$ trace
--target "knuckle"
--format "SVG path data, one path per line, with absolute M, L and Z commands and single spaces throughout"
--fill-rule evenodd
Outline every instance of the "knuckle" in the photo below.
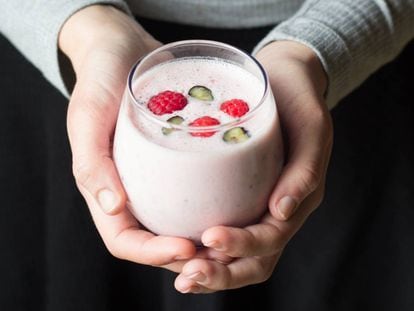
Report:
M 231 243 L 227 244 L 229 245 L 229 253 L 236 257 L 249 257 L 256 253 L 260 250 L 260 246 L 261 246 L 258 242 L 256 238 L 251 232 L 247 231 L 241 234 L 238 238 L 239 239 L 234 239 Z
M 325 191 L 324 187 L 322 187 L 318 194 L 317 194 L 315 203 L 315 207 L 314 209 L 318 208 L 322 203 L 324 199 L 324 195 Z
M 81 159 L 77 159 L 73 161 L 72 169 L 73 173 L 73 174 L 77 183 L 87 188 L 93 176 L 93 168 L 85 161 Z
M 131 257 L 130 257 L 134 262 L 151 266 L 156 267 L 164 266 L 173 262 L 174 260 L 170 254 L 165 252 L 158 249 L 154 249 L 154 238 L 149 238 L 141 243 L 140 245 L 137 245 L 136 254 L 129 253 Z M 148 233 L 149 236 L 152 235 Z
M 322 193 L 320 196 L 319 194 L 316 201 L 316 205 L 315 208 L 319 207 L 323 201 L 324 197 Z
M 332 144 L 333 146 L 334 136 L 334 128 L 332 119 L 330 115 L 326 118 L 326 120 L 322 126 L 322 132 L 325 138 L 325 142 L 327 146 L 331 148 Z
M 228 274 L 224 274 L 219 285 L 219 288 L 224 289 L 228 289 L 232 288 L 232 280 L 230 275 Z
M 166 258 L 162 257 L 145 256 L 139 260 L 141 263 L 155 267 L 158 267 L 171 263 L 171 260 Z
M 255 249 L 258 248 L 254 245 L 250 244 L 243 243 L 245 244 L 240 244 L 238 248 L 232 249 L 234 250 L 230 253 L 234 256 L 240 258 L 249 257 L 253 254 L 256 253 Z
M 313 120 L 316 122 L 320 122 L 319 123 L 324 121 L 329 113 L 328 108 L 327 110 L 326 104 L 322 101 L 316 98 L 313 98 L 312 105 L 309 106 L 310 109 L 307 111 L 311 112 L 309 116 L 313 116 Z
M 262 283 L 266 281 L 271 277 L 273 270 L 273 269 L 267 262 L 259 261 L 258 266 L 257 283 Z
M 220 268 L 221 264 L 219 265 L 214 265 L 203 263 L 203 261 L 199 261 L 200 269 L 207 277 L 207 280 L 202 284 L 205 286 L 215 290 L 223 290 L 232 288 L 233 282 L 234 281 L 232 275 L 230 271 L 227 267 Z
M 265 254 L 268 255 L 272 255 L 279 252 L 287 243 L 289 239 L 289 234 L 285 231 L 279 230 L 278 228 L 274 227 L 273 226 L 275 234 L 275 238 L 271 240 L 269 248 L 269 251 Z
M 317 170 L 315 165 L 309 165 L 302 168 L 302 172 L 300 177 L 301 183 L 306 193 L 311 193 L 315 191 L 319 185 L 321 181 L 321 177 Z
M 325 105 L 317 105 L 317 108 L 313 109 L 312 113 L 310 115 L 309 113 L 312 126 L 314 126 L 319 129 L 319 131 L 324 139 L 327 143 L 332 144 L 333 140 L 333 136 L 334 128 L 332 118 L 330 113 Z
M 327 116 L 327 112 L 324 106 L 324 104 L 319 104 L 314 106 L 311 115 L 311 117 L 314 123 L 319 124 L 325 124 L 326 122 Z
M 207 276 L 208 276 L 205 282 L 205 285 L 209 286 L 214 285 L 215 281 L 215 280 L 219 274 L 211 265 L 203 265 L 201 269 L 202 272 Z M 226 282 L 228 281 L 227 278 L 220 278 L 219 287 L 226 288 L 227 284 Z
M 120 251 L 119 247 L 117 247 L 116 243 L 105 243 L 107 249 L 112 256 L 119 259 L 125 259 L 121 251 Z
M 273 218 L 269 221 L 265 219 L 263 225 L 261 234 L 258 239 L 262 243 L 259 247 L 258 255 L 263 256 L 269 256 L 274 254 L 280 251 L 280 249 L 284 247 L 285 243 L 287 243 L 288 238 L 286 230 L 282 230 L 278 227 L 276 222 L 273 222 Z
M 334 131 L 334 127 L 332 118 L 330 114 L 328 114 L 328 116 L 326 118 L 326 122 L 324 122 L 324 132 L 327 134 L 328 142 L 332 144 L 333 143 L 333 139 L 334 135 L 333 136 Z
M 265 282 L 270 279 L 271 275 L 270 273 L 265 273 L 267 274 L 263 274 L 259 279 L 258 283 L 262 283 Z

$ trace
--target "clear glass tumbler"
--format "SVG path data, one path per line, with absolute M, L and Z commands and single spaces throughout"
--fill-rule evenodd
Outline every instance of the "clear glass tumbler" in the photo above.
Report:
M 128 196 L 128 207 L 138 221 L 150 231 L 160 235 L 178 236 L 190 239 L 198 243 L 203 231 L 213 226 L 222 225 L 242 227 L 257 222 L 267 209 L 269 196 L 277 181 L 283 164 L 283 146 L 276 106 L 264 69 L 253 57 L 234 47 L 219 42 L 200 40 L 187 40 L 165 45 L 142 58 L 131 70 L 119 114 L 115 133 L 113 150 L 115 163 Z M 251 91 L 259 92 L 259 96 L 249 112 L 241 117 L 230 120 L 219 125 L 198 127 L 182 124 L 174 124 L 150 112 L 140 96 L 139 83 L 149 83 L 157 78 L 142 80 L 147 72 L 163 64 L 170 62 L 177 62 L 178 69 L 183 60 L 205 61 L 227 63 L 241 68 L 241 74 L 252 76 L 259 81 Z M 221 140 L 233 128 L 248 129 L 248 138 L 244 142 L 227 144 Z M 216 140 L 209 141 L 204 138 L 197 137 L 199 133 L 214 133 Z M 169 143 L 165 144 L 165 137 L 161 133 L 166 130 L 177 133 L 168 138 Z M 197 84 L 198 76 L 206 73 L 201 72 L 190 77 Z M 190 79 L 177 73 L 177 86 L 180 79 Z M 218 81 L 230 87 L 231 81 Z

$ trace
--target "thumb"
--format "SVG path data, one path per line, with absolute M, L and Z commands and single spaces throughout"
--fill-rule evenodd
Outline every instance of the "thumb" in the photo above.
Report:
M 286 141 L 288 145 L 288 152 L 286 164 L 283 170 L 269 201 L 269 208 L 272 215 L 277 219 L 282 220 L 286 220 L 290 218 L 305 199 L 312 193 L 318 193 L 317 197 L 313 201 L 312 209 L 315 209 L 320 203 L 322 199 L 326 173 L 331 151 L 333 131 L 329 113 L 322 103 L 315 99 L 309 98 L 304 98 L 305 102 L 294 103 L 300 108 L 295 111 L 295 115 L 291 122 L 284 120 L 289 124 L 285 124 L 286 134 Z
M 122 185 L 114 163 L 112 157 L 112 140 L 118 112 L 121 99 L 97 88 L 93 91 L 93 83 L 82 83 L 89 86 L 85 92 L 78 84 L 73 93 L 68 110 L 67 123 L 68 133 L 72 151 L 73 159 L 73 173 L 77 184 L 81 192 L 85 197 L 85 191 L 89 194 L 88 198 L 93 197 L 105 213 L 110 214 L 117 214 L 125 207 L 126 195 Z M 99 93 L 99 97 L 95 95 Z

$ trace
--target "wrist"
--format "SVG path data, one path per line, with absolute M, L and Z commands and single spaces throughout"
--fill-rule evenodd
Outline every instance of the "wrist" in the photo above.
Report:
M 85 54 L 85 52 L 93 42 L 99 39 L 102 28 L 107 22 L 107 18 L 116 13 L 114 12 L 115 8 L 111 6 L 103 5 L 92 5 L 78 11 L 68 18 L 68 19 L 64 24 L 59 34 L 58 43 L 61 50 L 65 54 L 73 61 L 75 59 L 80 57 L 79 55 Z
M 135 44 L 140 46 L 140 49 L 145 49 L 145 46 L 149 46 L 153 45 L 155 40 L 132 18 L 122 11 L 110 5 L 92 5 L 80 10 L 71 16 L 63 25 L 59 35 L 58 43 L 61 50 L 71 61 L 76 73 L 78 68 L 82 67 L 82 63 L 90 52 L 99 49 L 107 49 L 115 44 L 124 45 Z
M 302 64 L 306 69 L 310 76 L 311 76 L 314 88 L 319 95 L 323 97 L 327 91 L 328 81 L 327 75 L 317 54 L 309 47 L 301 43 L 294 41 L 274 41 L 264 47 L 258 52 L 256 56 L 264 66 L 265 68 L 269 66 L 272 67 L 278 66 L 278 63 L 287 61 L 291 62 L 291 61 Z M 271 74 L 284 75 L 284 71 L 273 70 Z

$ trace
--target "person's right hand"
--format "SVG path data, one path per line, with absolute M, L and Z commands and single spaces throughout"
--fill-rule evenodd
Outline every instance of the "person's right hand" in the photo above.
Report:
M 191 241 L 179 238 L 156 236 L 149 232 L 141 229 L 139 223 L 125 207 L 126 195 L 112 159 L 112 140 L 119 108 L 130 68 L 143 55 L 161 45 L 131 18 L 114 7 L 97 5 L 88 7 L 75 13 L 64 25 L 59 37 L 59 46 L 71 61 L 76 74 L 77 81 L 68 107 L 67 126 L 73 157 L 73 172 L 79 189 L 87 203 L 97 228 L 108 250 L 116 257 L 138 263 L 156 266 L 167 265 L 166 268 L 179 272 L 184 260 L 195 256 L 196 248 Z

